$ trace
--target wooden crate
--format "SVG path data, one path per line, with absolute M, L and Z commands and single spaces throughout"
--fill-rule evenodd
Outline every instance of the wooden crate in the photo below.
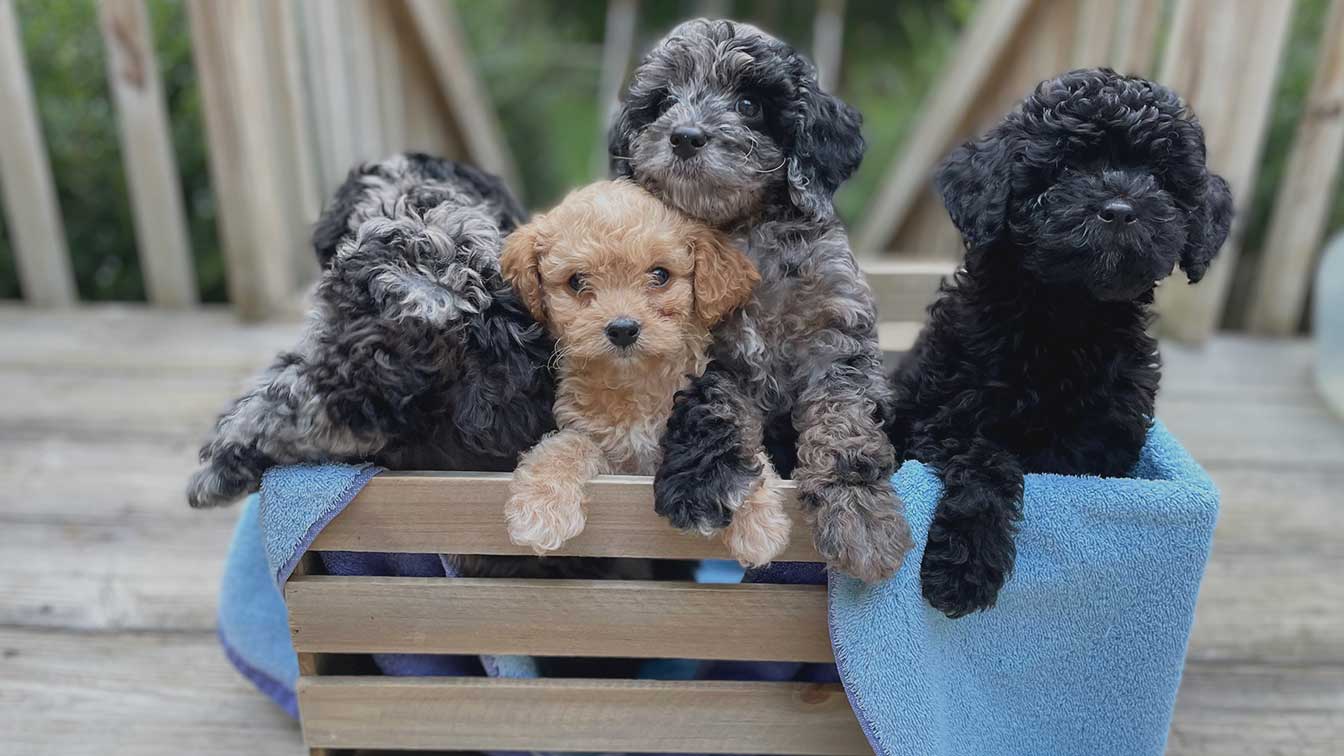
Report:
M 325 674 L 324 655 L 380 653 L 481 654 L 813 662 L 833 662 L 827 629 L 825 586 L 715 585 L 634 581 L 329 577 L 307 568 L 321 551 L 514 555 L 531 553 L 509 542 L 503 515 L 510 475 L 463 472 L 381 474 L 318 536 L 285 590 L 294 645 L 299 655 L 301 675 L 297 689 L 305 742 L 315 754 L 335 749 L 467 750 L 861 755 L 871 752 L 840 685 L 770 682 L 370 677 Z M 585 532 L 567 543 L 556 555 L 669 559 L 729 558 L 719 540 L 678 533 L 654 513 L 651 479 L 637 476 L 603 476 L 588 484 L 589 514 Z M 882 313 L 892 321 L 881 328 L 885 349 L 907 349 L 926 305 L 948 265 L 886 264 L 868 270 Z M 783 560 L 818 561 L 791 484 L 787 491 L 795 528 Z

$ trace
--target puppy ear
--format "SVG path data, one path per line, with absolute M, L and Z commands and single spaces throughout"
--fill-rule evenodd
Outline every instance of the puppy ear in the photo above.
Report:
M 693 289 L 695 313 L 706 328 L 712 327 L 735 309 L 742 306 L 749 300 L 759 275 L 753 263 L 721 233 L 709 228 L 702 228 L 693 235 L 691 243 L 694 258 Z
M 520 227 L 506 237 L 500 260 L 502 274 L 538 323 L 545 323 L 546 317 L 542 280 L 539 268 L 540 257 L 544 253 L 546 241 L 540 228 L 539 219 Z
M 363 177 L 376 170 L 371 164 L 362 164 L 354 167 L 323 209 L 312 230 L 311 242 L 322 269 L 329 268 L 342 240 L 348 237 L 353 238 L 355 231 L 351 226 L 351 218 L 366 200 Z
M 1190 214 L 1187 241 L 1180 258 L 1180 266 L 1186 273 L 1190 283 L 1195 283 L 1202 279 L 1212 261 L 1219 252 L 1229 233 L 1234 212 L 1233 201 L 1228 183 L 1220 176 L 1211 174 L 1203 203 Z
M 787 165 L 790 198 L 794 205 L 814 218 L 825 219 L 833 215 L 833 197 L 838 189 L 859 167 L 866 147 L 861 131 L 862 118 L 858 111 L 834 96 L 819 91 L 814 77 L 805 76 L 801 88 L 801 105 L 795 119 L 793 142 Z
M 988 246 L 1003 237 L 1011 188 L 1011 171 L 1012 161 L 1008 139 L 996 130 L 978 140 L 967 142 L 954 150 L 942 163 L 936 176 L 935 185 L 953 222 L 972 250 Z

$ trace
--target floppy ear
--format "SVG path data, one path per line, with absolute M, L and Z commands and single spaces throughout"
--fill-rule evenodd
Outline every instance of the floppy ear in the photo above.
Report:
M 935 185 L 951 218 L 971 249 L 988 246 L 1003 237 L 1011 186 L 1011 157 L 1008 139 L 996 129 L 978 140 L 967 142 L 954 150 L 942 163 L 936 176 Z
M 709 329 L 735 309 L 742 306 L 749 300 L 759 275 L 751 261 L 722 234 L 709 228 L 702 228 L 693 235 L 691 244 L 694 258 L 693 289 L 695 313 L 705 327 Z
M 632 177 L 633 173 L 631 157 L 632 137 L 635 130 L 630 106 L 627 100 L 620 104 L 619 110 L 608 131 L 608 152 L 609 174 L 611 178 Z
M 815 218 L 826 219 L 833 214 L 833 196 L 838 189 L 859 167 L 866 147 L 861 131 L 862 118 L 858 111 L 839 99 L 818 90 L 816 81 L 805 81 L 800 89 L 801 105 L 795 118 L 793 140 L 787 167 L 790 199 L 796 207 Z
M 1181 254 L 1180 266 L 1186 273 L 1190 283 L 1195 283 L 1202 279 L 1210 264 L 1220 250 L 1228 235 L 1234 213 L 1233 200 L 1228 183 L 1221 176 L 1210 174 L 1204 202 L 1191 213 L 1186 245 Z
M 500 260 L 502 274 L 538 323 L 545 323 L 546 317 L 542 280 L 539 269 L 539 262 L 545 248 L 545 238 L 541 231 L 538 220 L 520 227 L 505 238 Z

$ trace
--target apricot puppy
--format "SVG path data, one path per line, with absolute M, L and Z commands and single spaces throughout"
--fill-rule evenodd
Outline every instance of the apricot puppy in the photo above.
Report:
M 584 484 L 595 475 L 609 473 L 652 475 L 661 460 L 660 438 L 673 406 L 674 394 L 705 370 L 711 327 L 748 300 L 759 275 L 749 260 L 720 233 L 673 210 L 641 188 L 627 181 L 604 181 L 572 191 L 556 208 L 508 236 L 501 259 L 502 272 L 533 315 L 555 337 L 558 380 L 554 412 L 558 428 L 520 458 L 506 512 L 511 540 L 541 553 L 555 550 L 585 527 Z M 791 523 L 782 505 L 780 478 L 762 453 L 758 480 L 735 506 L 732 521 L 722 535 L 732 554 L 746 566 L 769 563 L 786 547 Z

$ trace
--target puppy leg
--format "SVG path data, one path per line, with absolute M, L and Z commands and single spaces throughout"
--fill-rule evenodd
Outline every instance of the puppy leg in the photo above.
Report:
M 558 549 L 566 541 L 581 533 L 586 523 L 583 489 L 587 480 L 608 470 L 608 463 L 602 451 L 592 439 L 578 431 L 562 430 L 545 438 L 522 458 L 515 472 L 511 488 L 512 495 L 506 506 L 505 513 L 510 537 L 514 544 L 529 546 L 539 554 Z
M 896 572 L 912 544 L 902 505 L 889 483 L 895 468 L 894 450 L 879 422 L 879 408 L 884 397 L 879 356 L 865 354 L 859 340 L 853 340 L 854 355 L 811 356 L 812 364 L 826 364 L 830 367 L 813 378 L 801 395 L 793 416 L 799 433 L 798 464 L 793 477 L 798 483 L 801 502 L 813 522 L 815 546 L 831 567 L 870 583 L 886 579 Z M 861 371 L 853 365 L 876 362 L 872 370 Z
M 1011 573 L 1015 558 L 1014 534 L 1022 515 L 1023 471 L 1015 457 L 980 438 L 967 443 L 961 452 L 950 457 L 939 469 L 946 490 L 936 508 L 921 566 L 922 593 L 933 607 L 954 618 L 992 607 L 998 592 Z
M 751 493 L 763 471 L 761 463 L 761 414 L 729 370 L 720 363 L 712 362 L 701 377 L 676 395 L 672 413 L 661 441 L 663 459 L 655 475 L 655 509 L 675 527 L 685 530 L 696 530 L 707 535 L 727 526 L 736 511 Z
M 723 538 L 733 556 L 745 567 L 761 567 L 773 561 L 788 545 L 792 522 L 784 506 L 782 482 L 766 455 L 762 452 L 757 459 L 762 467 L 762 474 L 754 489 L 733 514 L 732 521 L 724 531 Z
M 253 388 L 233 403 L 218 419 L 212 436 L 199 452 L 201 465 L 189 481 L 187 495 L 190 506 L 198 508 L 226 505 L 259 487 L 262 474 L 270 466 L 308 462 L 344 461 L 369 459 L 385 446 L 377 434 L 359 433 L 333 419 L 341 414 L 338 400 L 316 388 L 310 379 L 311 361 L 297 353 L 283 353 L 256 381 Z

